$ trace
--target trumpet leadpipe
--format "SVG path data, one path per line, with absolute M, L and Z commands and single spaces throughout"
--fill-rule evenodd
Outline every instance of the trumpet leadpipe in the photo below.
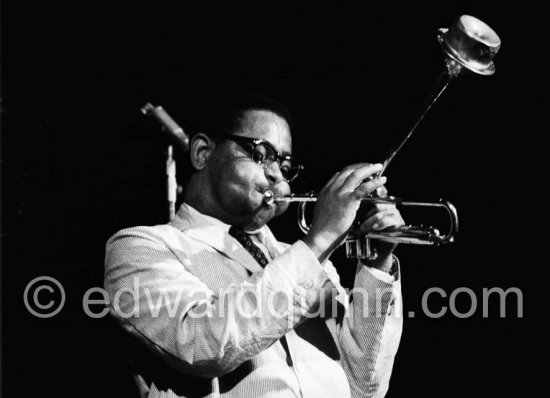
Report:
M 267 205 L 271 205 L 275 203 L 295 203 L 316 202 L 318 197 L 316 193 L 300 194 L 293 194 L 286 196 L 276 196 L 273 191 L 267 190 L 263 193 L 264 199 L 264 203 Z M 368 196 L 364 198 L 363 197 L 362 201 L 373 203 L 385 203 L 400 204 L 402 201 L 402 199 L 391 196 L 382 197 L 372 196 Z
M 289 195 L 291 196 L 275 197 L 273 202 L 284 203 L 305 202 L 316 202 L 318 197 L 314 196 L 295 196 Z
M 313 202 L 317 201 L 317 196 L 313 194 L 299 195 L 293 194 L 286 196 L 276 196 L 274 192 L 270 190 L 266 190 L 263 194 L 263 200 L 265 205 L 271 205 L 275 203 L 282 203 L 305 202 Z

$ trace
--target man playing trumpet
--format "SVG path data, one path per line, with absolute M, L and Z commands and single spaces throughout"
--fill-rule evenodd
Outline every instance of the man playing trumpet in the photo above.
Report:
M 396 245 L 387 243 L 377 247 L 378 258 L 357 264 L 353 300 L 340 285 L 338 274 L 328 257 L 343 241 L 354 221 L 362 198 L 378 189 L 384 189 L 385 177 L 375 177 L 382 167 L 379 163 L 350 165 L 334 175 L 319 193 L 310 230 L 304 238 L 291 244 L 279 242 L 267 226 L 268 222 L 285 211 L 289 203 L 264 201 L 264 192 L 271 191 L 277 196 L 290 195 L 290 183 L 301 169 L 293 162 L 290 119 L 286 110 L 275 102 L 254 96 L 240 96 L 227 103 L 223 112 L 214 112 L 203 131 L 193 136 L 190 145 L 190 159 L 194 172 L 185 188 L 184 201 L 174 220 L 165 225 L 129 228 L 116 233 L 107 244 L 105 283 L 111 302 L 111 312 L 121 325 L 135 365 L 138 384 L 144 397 L 383 397 L 386 393 L 402 330 L 399 266 L 392 253 Z M 377 204 L 358 229 L 363 233 L 404 224 L 395 206 Z

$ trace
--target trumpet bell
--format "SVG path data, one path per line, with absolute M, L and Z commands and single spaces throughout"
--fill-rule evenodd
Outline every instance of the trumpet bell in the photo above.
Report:
M 494 30 L 477 18 L 467 15 L 462 15 L 455 24 L 448 29 L 442 28 L 438 30 L 438 40 L 444 52 L 452 59 L 464 67 L 478 74 L 485 75 L 492 75 L 495 71 L 493 60 L 501 45 L 500 39 Z

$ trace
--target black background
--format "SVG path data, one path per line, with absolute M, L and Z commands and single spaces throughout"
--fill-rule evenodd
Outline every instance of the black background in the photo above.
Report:
M 82 297 L 89 288 L 102 286 L 104 243 L 117 230 L 126 226 L 162 222 L 164 206 L 163 150 L 167 141 L 158 127 L 138 112 L 146 101 L 163 106 L 185 129 L 192 124 L 196 96 L 223 88 L 244 88 L 269 95 L 288 105 L 295 117 L 294 151 L 309 168 L 296 187 L 297 193 L 320 188 L 333 172 L 351 162 L 383 160 L 413 110 L 423 102 L 444 62 L 434 32 L 453 23 L 463 13 L 480 18 L 496 30 L 504 43 L 495 60 L 497 72 L 492 78 L 466 74 L 450 86 L 387 172 L 389 192 L 402 196 L 451 200 L 459 210 L 461 230 L 454 245 L 437 248 L 410 246 L 397 248 L 403 265 L 404 312 L 415 311 L 415 318 L 405 317 L 405 327 L 388 397 L 530 396 L 542 381 L 542 367 L 536 364 L 543 329 L 535 293 L 544 289 L 540 262 L 529 254 L 538 252 L 529 224 L 538 217 L 539 206 L 521 200 L 535 190 L 530 179 L 538 168 L 529 160 L 537 147 L 531 139 L 538 98 L 528 93 L 537 70 L 537 51 L 529 50 L 529 15 L 537 13 L 526 3 L 507 6 L 469 1 L 423 3 L 355 4 L 332 1 L 186 5 L 156 1 L 145 4 L 100 1 L 60 2 L 2 2 L 2 369 L 3 397 L 131 397 L 134 392 L 125 357 L 106 319 L 89 319 L 82 310 Z M 34 318 L 24 307 L 23 290 L 33 278 L 43 275 L 54 277 L 65 286 L 67 301 L 59 315 L 49 319 Z M 478 307 L 473 316 L 463 320 L 449 313 L 437 320 L 421 314 L 421 297 L 429 287 L 441 287 L 449 296 L 456 288 L 467 287 L 476 294 Z M 515 300 L 509 299 L 506 318 L 500 318 L 495 296 L 484 318 L 481 309 L 483 288 L 520 288 L 523 294 L 523 318 L 518 317 Z M 292 209 L 271 225 L 278 236 L 290 242 L 300 237 Z M 354 266 L 337 253 L 335 261 L 348 284 Z M 472 302 L 465 293 L 457 298 L 457 310 L 467 312 Z M 433 313 L 449 302 L 433 295 L 430 303 Z

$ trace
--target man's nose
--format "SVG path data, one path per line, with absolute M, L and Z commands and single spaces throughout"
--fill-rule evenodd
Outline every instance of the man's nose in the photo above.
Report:
M 277 161 L 273 161 L 268 165 L 264 167 L 266 177 L 271 184 L 275 185 L 282 181 L 286 181 L 283 175 L 282 174 L 280 167 Z

